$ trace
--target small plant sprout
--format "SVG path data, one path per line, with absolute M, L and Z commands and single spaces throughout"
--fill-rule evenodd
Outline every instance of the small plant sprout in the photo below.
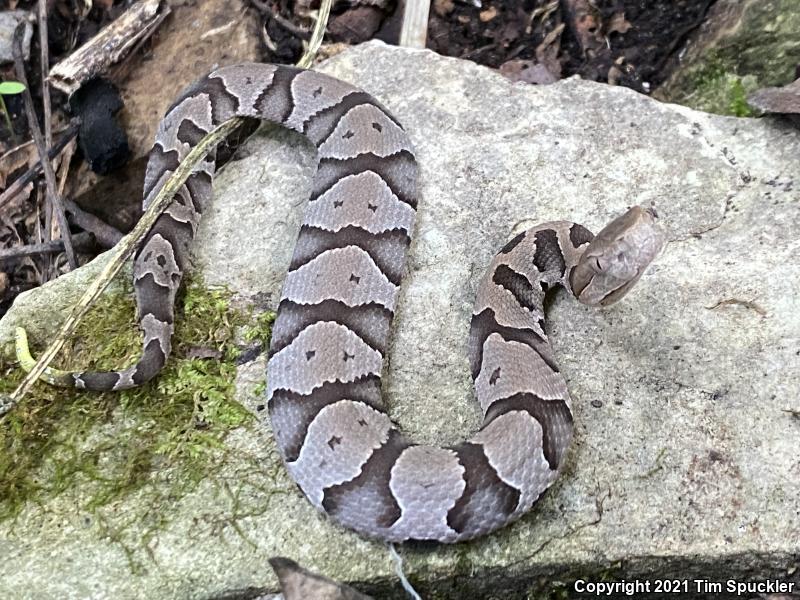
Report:
M 9 95 L 15 95 L 21 93 L 25 90 L 24 84 L 16 81 L 4 81 L 0 83 L 0 111 L 4 117 L 5 123 L 12 138 L 15 137 L 10 117 L 4 100 L 4 96 Z

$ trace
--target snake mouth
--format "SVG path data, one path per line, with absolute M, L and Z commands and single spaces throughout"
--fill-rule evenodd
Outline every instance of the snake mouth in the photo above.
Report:
M 638 268 L 635 275 L 621 286 L 613 290 L 601 299 L 599 303 L 603 307 L 608 306 L 616 302 L 626 295 L 630 289 L 640 278 L 644 271 L 642 268 Z

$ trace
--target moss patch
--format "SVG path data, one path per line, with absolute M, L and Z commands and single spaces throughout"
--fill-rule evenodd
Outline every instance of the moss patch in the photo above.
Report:
M 223 440 L 232 429 L 250 426 L 253 416 L 234 399 L 235 361 L 242 351 L 238 341 L 243 332 L 248 341 L 266 347 L 272 315 L 254 315 L 248 310 L 231 308 L 230 293 L 222 289 L 207 289 L 198 281 L 188 283 L 179 302 L 172 356 L 158 378 L 141 388 L 114 393 L 96 393 L 57 389 L 40 383 L 0 424 L 0 521 L 12 519 L 31 503 L 42 505 L 57 496 L 68 494 L 75 508 L 92 514 L 106 536 L 115 539 L 127 524 L 119 520 L 109 520 L 101 509 L 135 493 L 143 514 L 126 514 L 129 523 L 149 519 L 145 531 L 157 532 L 171 513 L 163 508 L 194 489 L 199 481 L 213 476 L 225 464 L 227 451 Z M 133 362 L 140 353 L 141 337 L 135 325 L 133 301 L 129 290 L 104 296 L 88 315 L 61 354 L 59 369 L 119 369 Z M 0 393 L 12 391 L 24 376 L 9 356 L 0 357 Z M 34 353 L 43 345 L 34 340 Z
M 682 102 L 696 109 L 719 114 L 742 117 L 754 116 L 754 111 L 747 103 L 746 98 L 748 94 L 758 89 L 759 83 L 755 76 L 751 75 L 739 76 L 720 59 L 712 58 L 707 61 L 703 67 L 695 72 L 692 77 L 691 91 Z

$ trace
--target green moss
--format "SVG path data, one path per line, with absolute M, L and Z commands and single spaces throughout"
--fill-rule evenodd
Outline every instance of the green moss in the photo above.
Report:
M 703 68 L 696 71 L 692 76 L 691 91 L 682 102 L 696 109 L 719 114 L 742 117 L 753 116 L 754 112 L 746 100 L 747 95 L 759 87 L 755 77 L 750 75 L 742 76 L 737 75 L 731 66 L 718 57 L 710 57 L 704 64 Z
M 235 360 L 242 351 L 236 340 L 243 330 L 247 339 L 267 343 L 272 315 L 257 315 L 230 306 L 230 293 L 221 289 L 207 289 L 199 282 L 189 282 L 179 302 L 172 356 L 160 375 L 146 386 L 117 393 L 96 393 L 57 389 L 40 383 L 0 424 L 0 521 L 15 518 L 27 505 L 48 503 L 55 497 L 68 494 L 72 506 L 91 514 L 102 535 L 122 543 L 127 525 L 136 523 L 139 530 L 154 532 L 164 526 L 170 511 L 152 509 L 168 505 L 194 489 L 199 481 L 212 477 L 226 461 L 225 437 L 232 429 L 250 426 L 253 416 L 234 399 Z M 135 325 L 133 301 L 128 289 L 126 293 L 105 295 L 82 322 L 55 366 L 64 369 L 118 369 L 134 362 L 141 350 L 141 337 Z M 12 391 L 24 375 L 8 357 L 0 357 L 0 393 Z M 136 493 L 141 514 L 130 514 L 123 520 L 106 506 Z

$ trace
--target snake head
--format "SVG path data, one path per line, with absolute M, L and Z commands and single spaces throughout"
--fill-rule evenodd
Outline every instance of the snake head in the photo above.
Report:
M 653 209 L 646 209 L 640 206 L 633 206 L 627 212 L 615 219 L 599 232 L 589 244 L 570 276 L 570 284 L 575 297 L 584 304 L 607 306 L 621 299 L 638 280 L 646 268 L 662 249 L 665 241 L 664 233 L 656 224 L 657 215 Z

